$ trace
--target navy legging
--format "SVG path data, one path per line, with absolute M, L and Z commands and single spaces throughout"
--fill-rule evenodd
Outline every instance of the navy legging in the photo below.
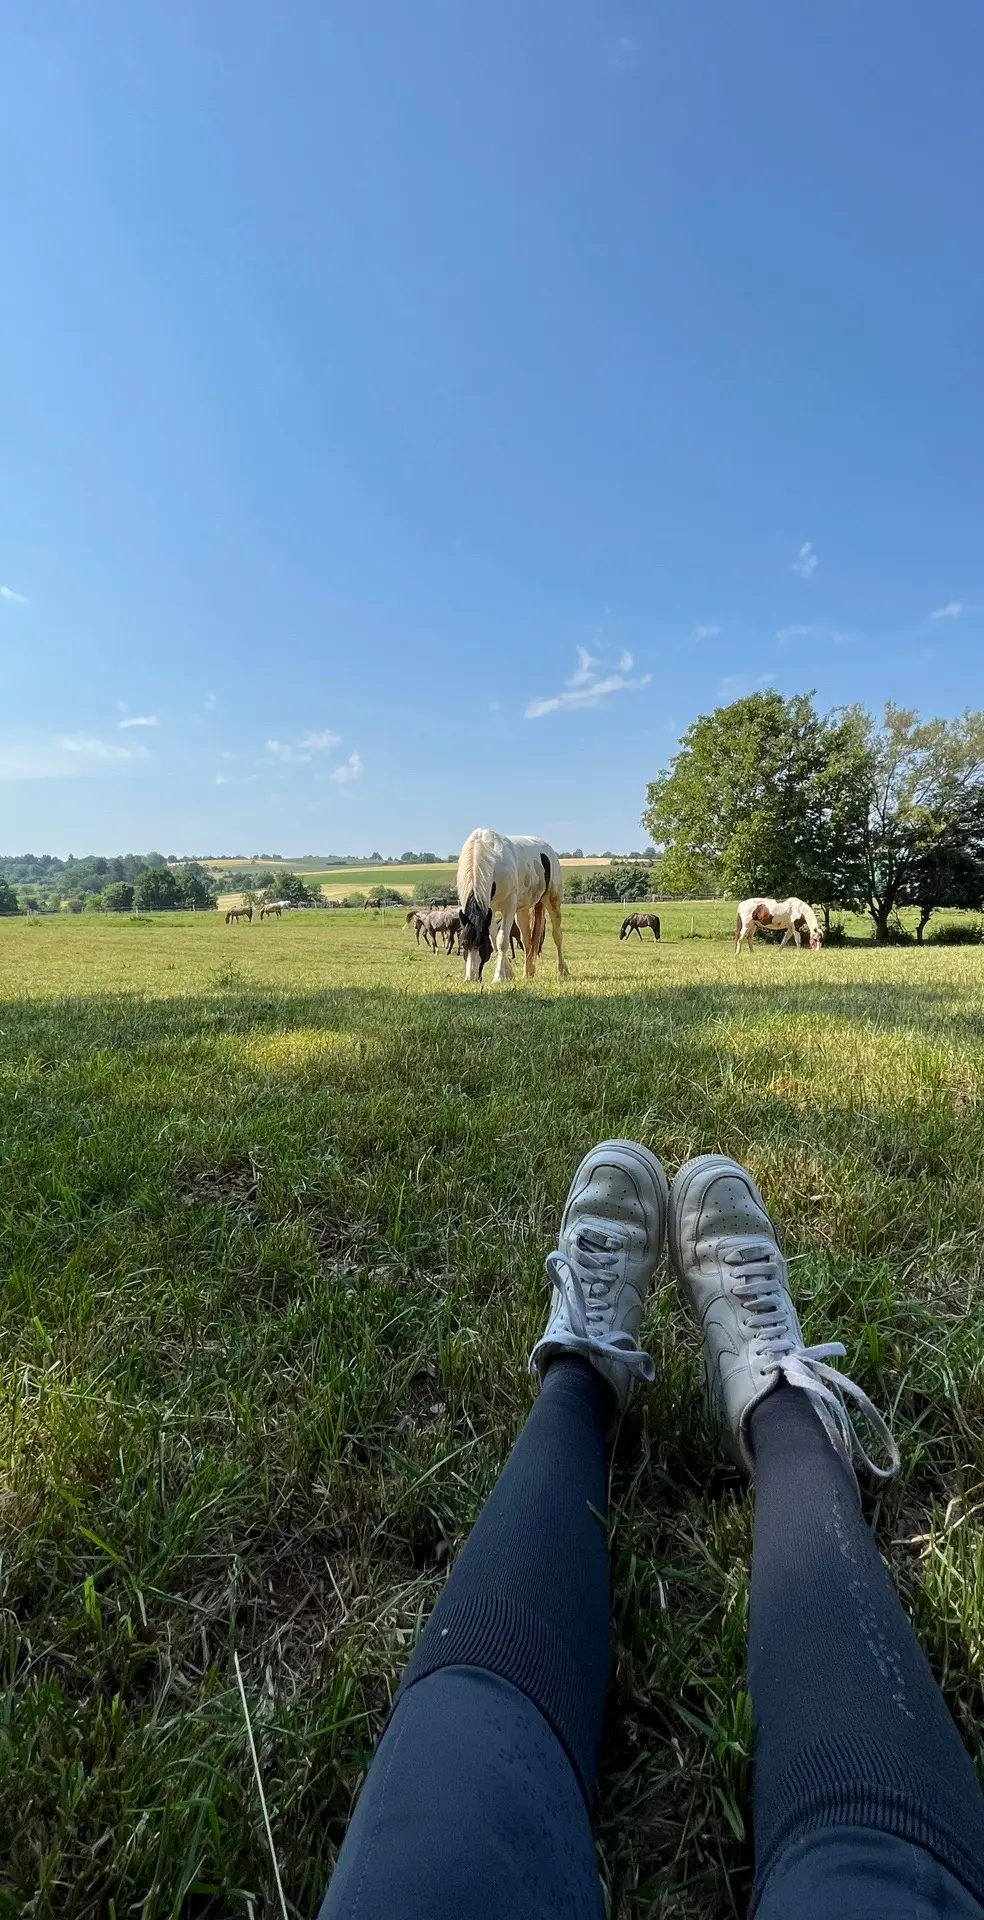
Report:
M 593 1847 L 592 1820 L 610 1651 L 606 1499 L 606 1390 L 586 1361 L 564 1358 L 549 1368 L 539 1398 L 424 1630 L 362 1790 L 321 1911 L 321 1920 L 598 1920 L 603 1906 Z M 862 1518 L 853 1481 L 800 1390 L 782 1384 L 752 1414 L 757 1490 L 748 1665 L 757 1736 L 753 1811 L 757 1869 L 753 1904 L 756 1920 L 889 1920 L 980 1920 L 984 1909 L 984 1804 L 974 1772 Z

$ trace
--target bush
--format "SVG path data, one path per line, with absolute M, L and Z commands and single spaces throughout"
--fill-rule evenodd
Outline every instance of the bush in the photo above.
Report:
M 134 886 L 128 882 L 115 882 L 109 884 L 98 897 L 105 912 L 113 912 L 128 913 L 132 911 L 134 902 Z
M 366 896 L 363 892 L 355 891 L 344 896 L 342 902 L 342 907 L 353 908 L 363 908 Z
M 842 921 L 833 922 L 824 932 L 823 937 L 825 946 L 842 946 L 846 944 L 847 938 L 845 927 Z
M 647 900 L 655 888 L 657 877 L 655 869 L 647 864 L 628 861 L 615 861 L 609 870 L 616 897 L 625 902 L 637 902 Z
M 978 920 L 971 923 L 954 923 L 944 924 L 928 934 L 925 943 L 931 945 L 955 946 L 984 944 L 984 920 Z
M 441 904 L 453 904 L 457 901 L 453 882 L 443 886 L 434 882 L 415 884 L 412 893 L 412 902 L 414 906 L 427 908 Z

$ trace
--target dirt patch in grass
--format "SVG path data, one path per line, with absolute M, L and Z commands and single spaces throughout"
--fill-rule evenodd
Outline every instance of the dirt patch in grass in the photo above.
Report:
M 336 1217 L 329 1218 L 316 1213 L 309 1217 L 318 1260 L 325 1267 L 335 1272 L 352 1273 L 365 1263 L 373 1236 L 372 1224 L 365 1220 L 346 1220 Z
M 260 1184 L 258 1168 L 250 1155 L 243 1155 L 232 1159 L 219 1167 L 205 1170 L 194 1176 L 186 1187 L 182 1197 L 184 1206 L 217 1206 L 254 1218 L 258 1210 Z

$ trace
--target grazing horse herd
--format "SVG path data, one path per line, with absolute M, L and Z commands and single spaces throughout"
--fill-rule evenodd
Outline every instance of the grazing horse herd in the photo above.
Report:
M 561 917 L 562 877 L 559 859 L 553 848 L 543 840 L 525 836 L 509 838 L 485 827 L 471 833 L 462 848 L 457 867 L 458 907 L 443 904 L 406 913 L 405 922 L 436 955 L 439 938 L 448 957 L 456 950 L 464 959 L 466 980 L 480 983 L 485 965 L 496 952 L 494 983 L 509 981 L 517 947 L 523 951 L 525 977 L 532 980 L 545 940 L 547 920 L 555 943 L 559 976 L 567 977 Z M 823 934 L 812 906 L 796 896 L 782 900 L 755 895 L 739 903 L 735 923 L 736 954 L 751 948 L 761 931 L 781 932 L 780 948 L 806 937 L 813 952 L 823 946 Z M 619 941 L 649 929 L 655 943 L 661 940 L 660 918 L 656 913 L 632 912 L 622 922 Z M 253 907 L 243 906 L 228 909 L 225 923 L 252 922 Z M 259 918 L 280 917 L 291 903 L 277 900 L 260 906 Z
M 259 909 L 259 919 L 275 917 L 279 920 L 284 910 L 290 910 L 291 902 L 284 900 L 264 903 Z M 244 919 L 251 924 L 253 919 L 253 908 L 250 904 L 231 908 L 225 913 L 225 924 L 236 923 Z

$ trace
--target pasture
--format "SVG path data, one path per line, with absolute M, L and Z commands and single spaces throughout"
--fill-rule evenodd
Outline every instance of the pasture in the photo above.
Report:
M 219 915 L 0 921 L 2 1588 L 5 1636 L 0 1763 L 0 1914 L 71 1920 L 217 1920 L 279 1911 L 235 1672 L 239 1657 L 290 1914 L 314 1914 L 360 1778 L 414 1636 L 529 1404 L 526 1355 L 541 1326 L 548 1292 L 542 1270 L 572 1170 L 587 1144 L 625 1132 L 676 1164 L 712 1145 L 744 1159 L 762 1186 L 786 1243 L 807 1339 L 845 1338 L 848 1369 L 894 1420 L 903 1455 L 902 1482 L 879 1502 L 878 1531 L 966 1741 L 984 1761 L 984 1304 L 984 952 L 975 949 L 759 951 L 736 961 L 728 940 L 679 936 L 730 930 L 733 906 L 661 906 L 663 944 L 617 941 L 623 908 L 576 908 L 565 915 L 571 980 L 560 984 L 550 950 L 532 986 L 466 988 L 460 963 L 418 949 L 400 914 L 293 914 L 270 926 L 225 927 Z M 750 1882 L 746 1824 L 750 1719 L 743 1674 L 751 1497 L 704 1435 L 696 1345 L 667 1283 L 648 1316 L 658 1381 L 623 1433 L 614 1469 L 615 1669 L 603 1778 L 599 1854 L 620 1920 L 742 1913 Z

